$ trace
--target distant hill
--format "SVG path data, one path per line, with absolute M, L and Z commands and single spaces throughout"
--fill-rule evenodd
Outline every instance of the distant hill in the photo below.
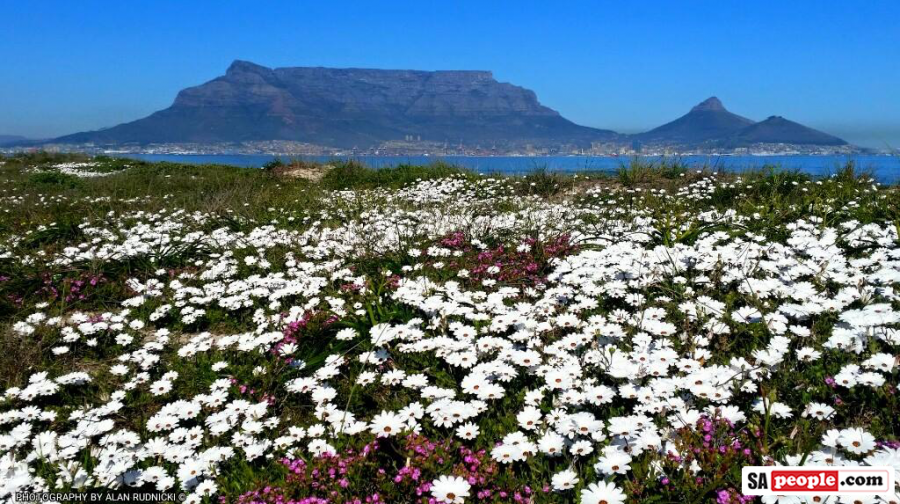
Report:
M 14 135 L 0 135 L 0 146 L 10 145 L 22 142 L 29 141 L 26 137 Z
M 728 138 L 754 123 L 754 121 L 727 111 L 718 98 L 711 97 L 692 108 L 687 114 L 675 120 L 647 132 L 636 135 L 639 140 L 650 142 L 659 142 L 685 144 L 696 144 Z
M 765 120 L 754 124 L 738 132 L 733 141 L 740 144 L 765 143 L 784 143 L 806 145 L 846 145 L 847 142 L 839 138 L 802 125 L 779 116 L 771 116 Z
M 728 111 L 717 97 L 710 97 L 694 107 L 685 115 L 675 120 L 644 133 L 637 134 L 633 137 L 642 142 L 654 144 L 668 144 L 686 146 L 718 146 L 734 148 L 762 143 L 771 143 L 832 146 L 847 145 L 846 141 L 778 116 L 772 116 L 760 123 Z
M 171 106 L 142 119 L 104 129 L 63 136 L 45 143 L 113 145 L 141 145 L 165 143 L 194 143 L 207 144 L 286 140 L 339 148 L 373 148 L 390 141 L 418 140 L 514 149 L 530 144 L 536 147 L 559 147 L 566 144 L 589 148 L 593 142 L 626 144 L 635 142 L 686 147 L 738 147 L 761 143 L 776 143 L 833 146 L 847 144 L 843 140 L 775 116 L 759 123 L 728 111 L 716 96 L 703 101 L 682 117 L 644 133 L 629 136 L 576 124 L 540 103 L 533 91 L 508 83 L 497 82 L 489 71 L 432 71 L 305 67 L 269 68 L 245 61 L 234 61 L 223 76 L 179 92 Z
M 513 143 L 541 145 L 567 142 L 587 144 L 595 140 L 608 140 L 618 137 L 614 132 L 576 125 L 553 110 L 540 104 L 534 92 L 512 84 L 497 82 L 488 71 L 430 71 L 320 68 L 316 67 L 268 68 L 244 61 L 235 61 L 222 76 L 199 86 L 180 91 L 172 106 L 142 119 L 101 130 L 68 135 L 53 141 L 60 143 L 135 144 L 187 142 L 208 143 L 271 140 L 291 140 L 335 147 L 371 147 L 390 140 L 403 140 L 407 135 L 429 141 L 488 145 Z

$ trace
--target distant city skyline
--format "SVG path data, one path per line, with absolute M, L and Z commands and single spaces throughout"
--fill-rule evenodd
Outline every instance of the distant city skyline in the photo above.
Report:
M 629 133 L 644 131 L 677 118 L 708 96 L 718 96 L 729 110 L 758 121 L 777 114 L 867 147 L 900 147 L 900 94 L 894 90 L 900 78 L 900 2 L 880 1 L 838 4 L 811 1 L 738 3 L 709 1 L 624 3 L 571 2 L 560 5 L 533 2 L 363 3 L 268 2 L 262 7 L 256 2 L 193 2 L 187 5 L 152 2 L 19 2 L 0 0 L 7 23 L 0 35 L 0 70 L 0 133 L 42 138 L 107 127 L 137 119 L 170 105 L 178 90 L 214 79 L 236 58 L 272 67 L 311 66 L 438 70 L 491 70 L 497 79 L 534 89 L 542 103 L 579 124 Z

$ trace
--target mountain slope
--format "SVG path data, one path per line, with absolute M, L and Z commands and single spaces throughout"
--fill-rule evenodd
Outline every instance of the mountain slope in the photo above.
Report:
M 15 135 L 0 135 L 0 146 L 15 144 L 28 141 L 26 137 Z
M 635 135 L 640 141 L 679 144 L 696 144 L 728 138 L 755 122 L 747 118 L 728 112 L 717 97 L 711 97 L 692 108 L 687 114 L 673 121 L 641 134 Z
M 472 143 L 531 143 L 588 142 L 616 138 L 615 132 L 579 126 L 539 103 L 534 92 L 511 84 L 497 82 L 489 71 L 422 71 L 318 68 L 302 67 L 272 69 L 244 61 L 235 61 L 224 75 L 204 84 L 180 91 L 172 106 L 142 119 L 103 130 L 73 134 L 54 140 L 61 143 L 136 144 L 176 142 L 206 143 L 273 140 L 291 140 L 338 147 L 368 147 L 414 135 L 424 140 Z
M 805 145 L 827 145 L 831 146 L 846 145 L 847 142 L 839 138 L 802 125 L 779 116 L 771 116 L 765 120 L 747 127 L 740 131 L 731 141 L 737 144 L 772 143 L 781 143 Z
M 716 97 L 711 97 L 692 108 L 689 113 L 671 122 L 644 133 L 634 135 L 635 139 L 650 144 L 674 145 L 693 147 L 722 147 L 726 148 L 745 147 L 755 144 L 785 144 L 835 146 L 848 145 L 841 139 L 777 116 L 772 116 L 762 122 L 756 122 L 728 111 Z

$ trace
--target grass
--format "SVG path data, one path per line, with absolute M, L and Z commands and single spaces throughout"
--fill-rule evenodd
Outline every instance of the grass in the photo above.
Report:
M 518 181 L 519 191 L 524 194 L 548 198 L 572 189 L 575 185 L 575 179 L 571 176 L 566 175 L 549 171 L 546 166 L 541 166 L 527 173 Z
M 369 189 L 376 188 L 397 188 L 421 180 L 429 180 L 451 176 L 460 176 L 471 178 L 476 176 L 473 172 L 450 164 L 438 161 L 428 165 L 416 165 L 402 164 L 395 166 L 375 169 L 353 160 L 333 163 L 331 168 L 325 174 L 321 181 L 322 187 L 333 190 Z
M 618 180 L 627 187 L 635 187 L 639 185 L 647 185 L 663 183 L 668 183 L 686 175 L 690 171 L 688 166 L 677 160 L 662 159 L 657 161 L 646 161 L 639 158 L 634 158 L 627 164 L 622 164 L 617 173 Z M 701 172 L 710 172 L 709 166 L 700 169 Z
M 148 213 L 173 208 L 219 216 L 207 228 L 250 229 L 258 223 L 277 220 L 301 230 L 329 198 L 329 190 L 395 189 L 423 180 L 434 180 L 452 176 L 478 181 L 486 177 L 440 161 L 426 166 L 404 165 L 376 170 L 355 161 L 331 162 L 327 166 L 302 160 L 275 161 L 261 170 L 218 165 L 158 163 L 71 154 L 36 152 L 2 157 L 0 196 L 20 199 L 21 203 L 7 208 L 0 224 L 0 234 L 21 236 L 20 247 L 45 249 L 48 254 L 82 237 L 82 221 L 103 219 L 106 214 L 140 210 Z M 805 215 L 821 219 L 826 224 L 838 219 L 855 221 L 861 224 L 882 221 L 894 222 L 900 230 L 900 196 L 897 191 L 872 192 L 873 182 L 850 162 L 828 180 L 814 181 L 805 174 L 768 167 L 738 175 L 705 169 L 690 169 L 676 159 L 650 163 L 634 159 L 613 174 L 560 174 L 542 166 L 521 177 L 506 178 L 493 175 L 488 178 L 507 180 L 511 195 L 548 199 L 569 195 L 586 203 L 608 189 L 623 188 L 622 205 L 637 205 L 659 222 L 656 238 L 662 244 L 689 243 L 709 228 L 684 227 L 690 210 L 698 205 L 691 199 L 661 198 L 703 177 L 714 176 L 726 184 L 718 188 L 707 201 L 711 207 L 755 216 L 749 228 L 774 239 L 784 224 Z M 17 310 L 7 299 L 13 293 L 32 292 L 41 284 L 34 274 L 27 282 L 0 284 L 0 321 L 12 321 Z M 111 175 L 93 178 L 81 178 L 51 169 L 60 163 L 94 163 L 92 169 Z M 282 176 L 286 168 L 298 166 L 325 171 L 319 182 Z M 103 265 L 90 271 L 115 278 L 152 265 L 122 264 L 114 271 Z M 6 338 L 2 354 L 26 363 L 30 353 Z M 166 263 L 171 268 L 181 268 L 192 261 L 190 252 L 174 250 Z M 59 271 L 57 283 L 69 282 L 80 273 Z M 0 258 L 0 276 L 22 277 L 4 267 Z M 365 211 L 362 205 L 343 209 L 349 215 Z M 17 373 L 0 380 L 0 385 L 16 382 Z M 285 216 L 294 216 L 292 222 L 284 222 Z
M 379 188 L 399 188 L 421 180 L 433 180 L 451 176 L 474 180 L 486 178 L 467 170 L 441 161 L 422 166 L 405 164 L 376 170 L 355 161 L 337 161 L 325 164 L 299 160 L 276 161 L 261 170 L 219 165 L 201 165 L 170 163 L 149 163 L 133 160 L 37 152 L 6 156 L 1 170 L 6 177 L 1 190 L 7 195 L 21 194 L 25 201 L 0 224 L 0 230 L 30 234 L 39 226 L 58 228 L 63 221 L 70 227 L 83 218 L 96 218 L 106 213 L 138 208 L 150 212 L 175 207 L 190 212 L 212 212 L 233 225 L 273 218 L 272 209 L 289 208 L 298 213 L 314 209 L 331 190 L 367 190 Z M 712 200 L 715 207 L 760 214 L 763 222 L 770 227 L 805 211 L 823 207 L 824 203 L 849 201 L 873 185 L 869 177 L 849 162 L 824 184 L 809 185 L 810 176 L 769 166 L 740 174 L 726 173 L 708 167 L 690 169 L 677 159 L 651 162 L 634 159 L 614 173 L 562 174 L 541 166 L 521 177 L 489 176 L 507 180 L 515 194 L 549 199 L 564 194 L 580 194 L 592 188 L 624 188 L 631 191 L 625 202 L 640 197 L 652 202 L 654 190 L 672 194 L 693 181 L 713 175 L 720 181 L 735 181 L 732 187 L 717 191 Z M 91 170 L 110 174 L 102 177 L 81 178 L 45 168 L 61 163 L 83 163 L 89 161 L 96 164 Z M 862 206 L 857 209 L 861 223 L 883 218 L 896 221 L 898 211 L 888 205 Z M 323 172 L 319 182 L 281 175 L 292 166 Z M 668 202 L 651 210 L 656 214 L 683 211 L 677 203 Z M 28 240 L 48 240 L 38 235 Z
M 34 371 L 91 371 L 94 382 L 69 393 L 61 410 L 99 404 L 121 383 L 107 371 L 123 348 L 106 334 L 97 345 L 56 357 L 50 350 L 59 343 L 59 332 L 42 329 L 24 338 L 9 329 L 40 306 L 50 314 L 113 312 L 136 294 L 126 280 L 158 278 L 190 282 L 205 268 L 234 259 L 238 279 L 261 275 L 246 260 L 283 265 L 293 256 L 314 266 L 326 259 L 305 257 L 304 246 L 236 244 L 226 256 L 205 250 L 188 240 L 172 242 L 153 255 L 60 264 L 47 260 L 104 232 L 116 233 L 142 222 L 150 232 L 171 222 L 191 222 L 191 232 L 206 236 L 220 229 L 248 233 L 263 228 L 270 236 L 282 231 L 319 233 L 387 208 L 409 218 L 402 225 L 428 227 L 414 211 L 435 207 L 435 220 L 465 205 L 469 218 L 489 231 L 478 243 L 442 238 L 404 237 L 391 253 L 356 251 L 324 275 L 323 299 L 341 298 L 348 313 L 335 322 L 320 312 L 304 323 L 296 355 L 314 369 L 331 354 L 373 349 L 367 337 L 362 343 L 339 341 L 335 333 L 349 327 L 364 334 L 376 324 L 406 324 L 424 313 L 389 296 L 397 277 L 416 270 L 433 282 L 456 282 L 463 291 L 483 288 L 479 272 L 496 264 L 532 267 L 535 276 L 548 274 L 554 261 L 553 225 L 575 230 L 583 236 L 622 238 L 613 223 L 652 222 L 645 244 L 649 250 L 682 250 L 715 233 L 727 236 L 752 236 L 782 245 L 789 239 L 791 225 L 801 220 L 847 233 L 871 223 L 893 223 L 900 235 L 900 190 L 879 187 L 850 163 L 827 180 L 770 167 L 737 175 L 710 167 L 690 168 L 675 159 L 650 163 L 635 159 L 612 174 L 561 174 L 542 166 L 521 177 L 483 176 L 446 163 L 374 169 L 353 161 L 315 163 L 299 159 L 274 161 L 261 169 L 170 163 L 150 163 L 102 157 L 30 153 L 0 158 L 0 387 L 21 387 Z M 203 393 L 220 375 L 211 369 L 215 361 L 229 360 L 229 376 L 246 389 L 246 399 L 263 402 L 260 390 L 275 397 L 274 413 L 296 425 L 310 421 L 314 407 L 288 394 L 285 383 L 303 374 L 264 352 L 236 353 L 218 348 L 186 360 L 169 348 L 160 358 L 180 375 L 174 395 L 188 397 Z M 822 434 L 820 426 L 805 418 L 789 424 L 763 415 L 739 433 L 763 453 L 781 456 L 812 449 Z M 204 318 L 190 323 L 163 315 L 159 322 L 180 338 L 206 333 L 218 336 L 244 332 L 254 325 L 255 310 L 286 311 L 296 300 L 275 307 L 262 301 L 238 313 L 209 303 Z M 897 399 L 881 390 L 854 391 L 854 410 L 840 412 L 847 424 L 864 425 L 884 439 L 897 439 Z M 655 485 L 649 456 L 636 457 L 629 490 L 651 502 L 680 502 L 707 497 L 715 490 L 687 475 L 669 490 Z M 470 446 L 489 451 L 497 438 L 517 428 L 516 412 L 533 377 L 523 372 L 504 385 L 511 393 L 481 417 L 482 435 Z M 793 386 L 763 390 L 793 404 L 820 401 L 834 394 L 824 383 L 849 360 L 830 357 L 791 377 Z M 287 484 L 283 466 L 272 460 L 249 463 L 239 458 L 219 467 L 225 478 L 219 489 L 230 498 L 264 484 Z M 337 378 L 335 388 L 353 412 L 400 408 L 416 396 L 375 383 L 363 386 Z M 736 327 L 731 335 L 711 338 L 709 362 L 725 366 L 735 356 L 747 356 L 760 349 L 770 336 L 761 324 Z M 392 365 L 419 370 L 439 386 L 454 387 L 466 372 L 446 366 L 431 353 L 398 355 Z M 507 488 L 525 481 L 542 482 L 565 466 L 559 461 L 535 461 L 524 466 L 506 466 L 489 476 Z M 159 409 L 158 400 L 146 391 L 133 391 L 118 418 L 123 425 L 147 438 L 146 420 Z M 430 193 L 434 200 L 399 201 L 399 190 L 425 180 L 447 186 L 465 180 L 472 195 Z M 691 297 L 680 278 L 645 288 L 640 294 L 676 313 L 680 302 Z M 377 464 L 397 471 L 417 453 L 399 440 L 384 441 Z M 586 305 L 585 316 L 633 308 L 620 297 L 597 295 L 596 305 Z M 735 290 L 717 294 L 728 310 L 765 303 L 753 294 Z M 350 484 L 390 492 L 391 482 L 372 483 L 381 477 L 374 465 Z M 828 312 L 811 323 L 814 341 L 839 322 Z M 508 278 L 508 286 L 539 291 L 542 287 L 528 274 Z M 433 247 L 455 248 L 440 260 L 421 258 L 411 250 Z M 62 163 L 86 164 L 80 169 L 104 174 L 98 177 L 80 177 L 55 168 Z M 146 318 L 165 303 L 154 298 L 132 310 L 135 317 Z M 714 211 L 744 216 L 738 224 L 696 218 Z M 626 414 L 630 406 L 620 400 L 596 411 L 605 415 Z M 684 316 L 670 319 L 686 334 L 702 330 Z M 368 242 L 393 229 L 354 228 Z M 593 471 L 587 459 L 575 466 L 584 486 Z M 720 466 L 715 483 L 735 480 L 731 466 Z M 297 169 L 323 173 L 318 181 L 289 175 Z M 458 470 L 449 456 L 440 458 L 440 474 Z M 435 439 L 447 433 L 426 424 L 421 433 Z M 490 320 L 471 319 L 475 330 L 488 332 Z M 356 373 L 370 365 L 354 359 L 346 371 Z M 522 254 L 508 244 L 534 243 L 533 250 Z M 364 278 L 367 291 L 354 292 L 353 278 Z M 332 440 L 338 449 L 359 448 L 350 441 Z M 676 350 L 685 351 L 693 342 L 675 341 Z M 455 275 L 463 265 L 471 272 L 466 278 Z M 515 219 L 515 229 L 504 228 L 503 220 Z M 684 277 L 697 276 L 690 266 L 684 267 Z M 52 478 L 52 465 L 39 474 Z M 569 213 L 552 214 L 564 206 Z

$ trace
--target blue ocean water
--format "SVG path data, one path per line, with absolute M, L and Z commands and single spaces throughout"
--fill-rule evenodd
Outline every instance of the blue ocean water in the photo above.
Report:
M 900 156 L 879 155 L 823 156 L 808 155 L 760 156 L 679 156 L 678 160 L 693 167 L 707 167 L 737 172 L 771 166 L 784 170 L 798 170 L 817 177 L 827 177 L 834 173 L 849 161 L 853 161 L 859 171 L 871 173 L 879 182 L 887 184 L 900 183 Z M 397 156 L 353 156 L 353 158 L 375 168 L 394 166 L 401 164 L 426 164 L 440 160 L 468 168 L 481 173 L 524 174 L 542 168 L 552 171 L 569 173 L 582 172 L 614 172 L 631 161 L 632 157 L 551 156 L 543 157 Z M 258 167 L 280 156 L 264 155 L 203 155 L 181 154 L 126 154 L 122 156 L 151 161 L 165 161 L 202 164 L 207 163 L 223 164 L 245 167 Z M 331 156 L 303 156 L 301 159 L 326 162 L 338 158 Z M 642 159 L 656 162 L 659 158 L 647 157 Z

